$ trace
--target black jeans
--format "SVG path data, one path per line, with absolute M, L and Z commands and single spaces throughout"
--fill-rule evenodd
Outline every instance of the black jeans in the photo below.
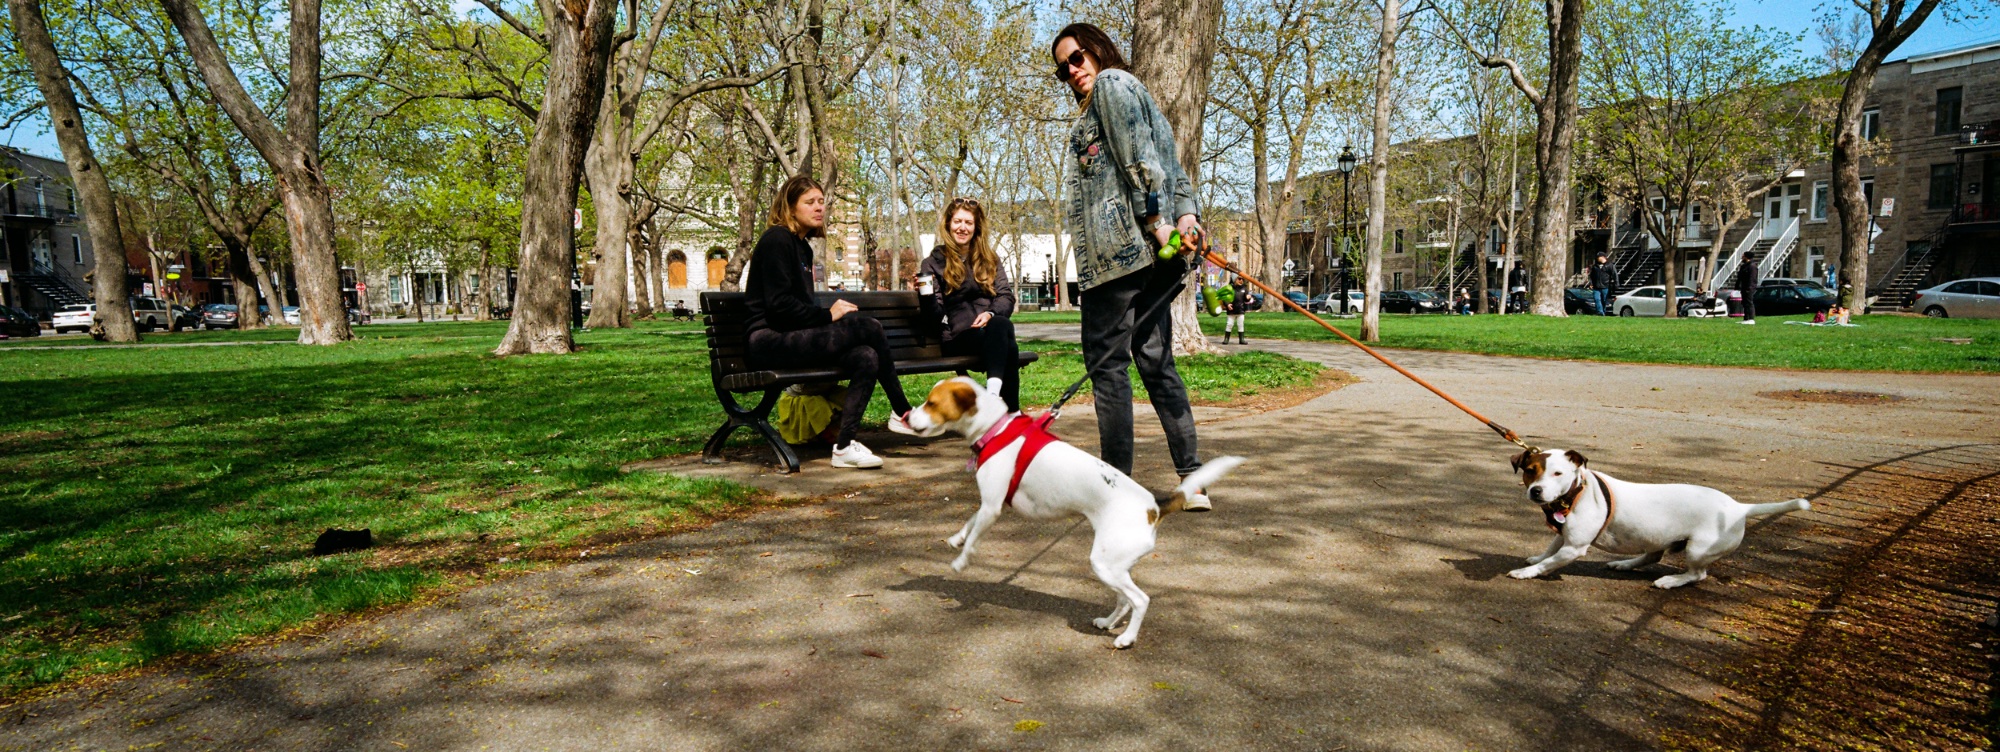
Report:
M 858 313 L 850 313 L 825 326 L 785 332 L 763 329 L 752 332 L 748 339 L 748 357 L 753 364 L 770 368 L 841 367 L 850 378 L 835 447 L 844 447 L 853 439 L 873 393 L 873 384 L 879 381 L 892 409 L 900 415 L 911 407 L 902 389 L 884 331 L 879 321 Z
M 1754 297 L 1754 289 L 1750 292 L 1742 294 L 1741 306 L 1743 315 L 1742 318 L 1745 321 L 1754 321 L 1756 316 Z
M 1177 296 L 1184 286 L 1185 264 L 1169 262 L 1123 276 L 1082 292 L 1080 299 L 1082 315 L 1081 339 L 1086 366 L 1104 358 L 1104 363 L 1090 372 L 1099 431 L 1101 459 L 1129 476 L 1133 461 L 1133 427 L 1132 392 L 1128 370 L 1135 362 L 1166 436 L 1176 471 L 1184 476 L 1199 468 L 1195 425 L 1185 386 L 1172 358 L 1171 303 L 1162 305 L 1148 325 L 1138 329 L 1136 319 L 1161 299 Z M 1129 331 L 1131 338 L 1129 347 L 1115 348 L 1124 343 Z
M 993 316 L 984 327 L 968 329 L 957 334 L 943 345 L 944 354 L 952 356 L 978 356 L 983 366 L 982 371 L 990 378 L 1002 378 L 1001 396 L 1010 411 L 1019 411 L 1019 351 L 1014 328 L 1009 317 Z

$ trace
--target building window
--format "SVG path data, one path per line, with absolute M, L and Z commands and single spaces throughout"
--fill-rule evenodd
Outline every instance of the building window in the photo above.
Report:
M 1814 221 L 1826 221 L 1828 212 L 1828 204 L 1830 200 L 1829 182 L 1823 180 L 1814 182 L 1811 198 L 1810 218 Z
M 68 203 L 66 204 L 67 208 L 70 213 L 79 213 L 77 210 L 77 203 L 76 192 L 74 187 L 66 190 Z
M 390 304 L 400 304 L 404 302 L 403 295 L 403 281 L 400 276 L 390 277 L 388 286 L 389 300 Z
M 77 265 L 82 265 L 84 262 L 81 246 L 81 236 L 76 235 L 72 235 L 73 262 Z
M 1957 181 L 1956 165 L 1948 163 L 1931 166 L 1929 192 L 1927 209 L 1950 209 L 1954 200 Z
M 1824 246 L 1808 246 L 1807 251 L 1807 258 L 1808 276 L 1817 279 L 1826 279 L 1828 270 Z
M 1876 108 L 1863 110 L 1861 119 L 1860 134 L 1863 139 L 1870 140 L 1876 139 L 1879 134 L 1880 110 Z
M 1962 87 L 1952 87 L 1937 91 L 1935 134 L 1945 134 L 1956 133 L 1959 129 L 1962 104 Z
M 1874 204 L 1874 180 L 1871 176 L 1861 179 L 1862 190 L 1864 194 L 1864 208 L 1869 212 L 1870 216 L 1874 216 L 1877 210 Z
M 1404 230 L 1399 228 L 1394 231 L 1394 244 L 1393 253 L 1402 255 L 1405 251 L 1405 234 Z
M 1403 272 L 1392 272 L 1392 290 L 1399 290 L 1403 289 Z

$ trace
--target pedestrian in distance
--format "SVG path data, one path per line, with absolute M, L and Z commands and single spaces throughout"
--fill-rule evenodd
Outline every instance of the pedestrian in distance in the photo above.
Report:
M 1755 306 L 1754 297 L 1760 283 L 1758 264 L 1752 263 L 1740 263 L 1736 278 L 1736 286 L 1740 293 L 1743 316 L 1739 324 L 1755 325 Z
M 944 318 L 943 349 L 946 355 L 979 357 L 989 390 L 1002 396 L 1009 411 L 1019 412 L 1019 349 L 1011 317 L 1017 303 L 1010 279 L 990 242 L 983 206 L 973 198 L 954 198 L 943 212 L 940 241 L 921 264 L 915 284 L 926 316 Z
M 1606 254 L 1600 252 L 1596 257 L 1596 262 L 1589 269 L 1589 282 L 1593 295 L 1593 301 L 1598 315 L 1605 316 L 1614 315 L 1611 309 L 1611 302 L 1617 282 L 1617 271 L 1609 262 Z
M 756 366 L 768 368 L 838 367 L 849 380 L 830 464 L 840 468 L 880 468 L 882 460 L 854 438 L 878 381 L 893 410 L 888 427 L 897 433 L 914 434 L 905 421 L 911 406 L 902 389 L 881 322 L 859 312 L 855 303 L 842 299 L 823 309 L 813 298 L 811 288 L 813 252 L 808 238 L 824 236 L 825 200 L 823 188 L 810 176 L 798 175 L 785 182 L 778 192 L 769 217 L 770 225 L 753 250 L 746 284 L 748 359 Z
M 1255 297 L 1251 289 L 1242 277 L 1237 276 L 1232 279 L 1230 291 L 1232 296 L 1231 300 L 1223 305 L 1226 318 L 1223 344 L 1228 344 L 1229 335 L 1233 329 L 1237 337 L 1238 343 L 1247 345 L 1245 322 L 1245 316 L 1255 303 Z
M 1164 431 L 1175 470 L 1184 478 L 1199 468 L 1195 423 L 1185 386 L 1172 357 L 1171 317 L 1161 301 L 1181 292 L 1190 267 L 1186 252 L 1162 260 L 1155 250 L 1167 247 L 1176 230 L 1184 237 L 1199 236 L 1199 205 L 1179 162 L 1172 127 L 1144 85 L 1128 71 L 1124 56 L 1106 33 L 1092 24 L 1074 23 L 1059 31 L 1050 46 L 1056 79 L 1067 85 L 1082 112 L 1069 136 L 1070 160 L 1065 224 L 1074 239 L 1082 318 L 1081 335 L 1085 362 L 1089 365 L 1103 461 L 1130 476 L 1133 460 L 1133 407 L 1128 367 L 1136 365 Z M 1188 498 L 1186 511 L 1207 511 L 1212 505 L 1199 491 Z M 1135 320 L 1147 311 L 1155 312 L 1149 321 Z

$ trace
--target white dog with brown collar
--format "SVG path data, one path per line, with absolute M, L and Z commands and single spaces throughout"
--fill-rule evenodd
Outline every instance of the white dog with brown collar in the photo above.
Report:
M 1093 573 L 1117 594 L 1117 604 L 1111 615 L 1092 621 L 1097 628 L 1111 630 L 1129 613 L 1129 624 L 1112 645 L 1124 649 L 1136 642 L 1150 599 L 1132 580 L 1129 570 L 1155 547 L 1156 524 L 1167 514 L 1181 509 L 1188 495 L 1209 486 L 1243 461 L 1239 456 L 1214 459 L 1186 477 L 1168 496 L 1157 498 L 1125 474 L 1072 445 L 1012 421 L 1020 415 L 1007 410 L 1004 400 L 968 378 L 958 377 L 939 382 L 925 401 L 907 414 L 908 424 L 919 436 L 936 436 L 950 431 L 973 439 L 978 465 L 974 476 L 981 493 L 981 507 L 947 543 L 961 550 L 951 567 L 962 572 L 982 535 L 1008 505 L 1032 518 L 1053 518 L 1080 514 L 1089 520 L 1095 535 L 1090 556 Z M 1030 453 L 1025 466 L 1016 468 L 1023 451 Z
M 1633 570 L 1658 562 L 1666 551 L 1685 551 L 1686 572 L 1656 579 L 1653 585 L 1666 590 L 1706 579 L 1708 566 L 1737 549 L 1743 539 L 1747 519 L 1810 509 L 1807 499 L 1763 504 L 1742 504 L 1716 489 L 1686 484 L 1644 484 L 1621 481 L 1586 467 L 1586 458 L 1574 450 L 1553 450 L 1518 454 L 1512 460 L 1532 501 L 1542 508 L 1546 523 L 1558 533 L 1543 554 L 1526 559 L 1530 566 L 1508 572 L 1510 577 L 1527 580 L 1553 572 L 1580 558 L 1593 546 L 1611 553 L 1633 556 L 1606 564 L 1613 570 Z

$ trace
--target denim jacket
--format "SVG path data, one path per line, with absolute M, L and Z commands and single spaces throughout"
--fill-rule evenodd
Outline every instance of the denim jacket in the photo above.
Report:
M 1172 129 L 1145 87 L 1127 71 L 1106 70 L 1095 79 L 1089 104 L 1069 135 L 1072 161 L 1065 184 L 1068 200 L 1064 220 L 1075 247 L 1079 290 L 1085 290 L 1150 266 L 1155 260 L 1155 240 L 1139 223 L 1146 215 L 1159 214 L 1170 224 L 1183 215 L 1200 213 L 1188 179 L 1180 165 Z

